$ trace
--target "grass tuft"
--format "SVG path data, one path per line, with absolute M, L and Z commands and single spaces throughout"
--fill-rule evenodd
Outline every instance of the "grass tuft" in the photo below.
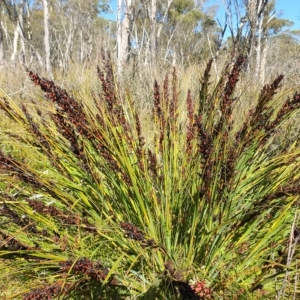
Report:
M 241 124 L 237 121 L 235 106 L 239 100 L 234 93 L 240 80 L 244 77 L 243 68 L 246 58 L 240 55 L 232 67 L 228 65 L 217 83 L 210 82 L 212 60 L 208 62 L 200 83 L 198 97 L 190 88 L 184 96 L 175 67 L 161 83 L 154 81 L 150 114 L 141 114 L 138 99 L 134 99 L 130 86 L 121 86 L 114 75 L 114 65 L 108 53 L 102 52 L 102 63 L 95 72 L 100 84 L 98 91 L 92 90 L 87 98 L 78 100 L 56 84 L 28 70 L 28 76 L 44 93 L 49 106 L 18 104 L 3 92 L 0 98 L 0 108 L 7 116 L 11 125 L 21 129 L 13 133 L 6 126 L 0 152 L 0 174 L 2 181 L 0 195 L 0 256 L 5 270 L 0 278 L 19 278 L 30 283 L 9 298 L 36 299 L 60 298 L 81 299 L 175 299 L 288 299 L 299 294 L 297 261 L 291 258 L 299 256 L 297 219 L 300 190 L 299 186 L 300 149 L 297 139 L 270 152 L 277 139 L 280 128 L 299 111 L 300 95 L 296 93 L 275 110 L 273 105 L 283 77 L 279 76 L 269 85 L 264 86 L 255 104 Z M 14 154 L 8 141 L 13 141 L 19 150 Z

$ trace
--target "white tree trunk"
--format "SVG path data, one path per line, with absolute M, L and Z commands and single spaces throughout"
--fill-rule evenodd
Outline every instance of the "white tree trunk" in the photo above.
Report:
M 18 44 L 19 36 L 19 32 L 18 28 L 19 24 L 17 23 L 15 28 L 14 31 L 13 48 L 11 57 L 11 61 L 14 62 L 16 61 L 16 58 L 18 50 Z
M 255 76 L 259 77 L 260 76 L 261 62 L 261 48 L 263 37 L 263 12 L 261 16 L 261 17 L 258 21 L 257 36 L 256 41 L 257 45 L 255 51 L 256 49 L 256 63 L 255 72 Z
M 20 3 L 19 9 L 17 13 L 18 14 L 17 19 L 15 26 L 14 33 L 13 47 L 13 51 L 11 57 L 11 61 L 15 63 L 17 55 L 18 53 L 18 42 L 20 38 L 21 52 L 21 60 L 22 64 L 26 64 L 25 57 L 25 40 L 23 28 L 24 19 L 23 18 L 24 8 L 25 4 L 24 0 L 21 0 Z
M 248 55 L 251 60 L 254 51 L 255 45 L 255 41 L 257 25 L 258 18 L 257 13 L 257 1 L 261 1 L 259 0 L 248 0 L 247 5 L 247 15 L 249 23 L 250 30 L 249 35 L 249 44 Z
M 0 25 L 0 69 L 4 64 L 4 40 L 3 31 L 1 26 L 1 22 Z
M 48 7 L 48 2 L 47 0 L 43 0 L 44 16 L 44 39 L 45 53 L 46 67 L 46 71 L 48 75 L 52 80 L 53 78 L 52 69 L 51 65 L 50 56 L 50 46 L 49 27 L 49 19 L 50 17 Z
M 130 46 L 131 21 L 131 19 L 133 16 L 133 1 L 131 0 L 125 0 L 124 6 L 122 0 L 118 0 L 118 5 L 117 26 L 118 26 L 117 33 L 118 60 L 118 74 L 120 75 L 122 71 L 123 65 L 125 63 L 128 58 Z M 124 14 L 123 11 L 123 6 L 124 8 Z
M 125 0 L 125 7 L 124 18 L 122 24 L 122 47 L 125 51 L 123 53 L 124 56 L 123 59 L 125 62 L 128 58 L 129 52 L 131 46 L 130 39 L 131 31 L 132 27 L 131 24 L 131 20 L 133 17 L 133 0 Z
M 156 8 L 157 10 L 156 4 L 156 0 L 151 0 L 150 3 L 150 58 L 151 64 L 153 64 L 155 63 L 156 51 Z
M 80 64 L 82 64 L 84 60 L 84 49 L 86 46 L 83 40 L 83 33 L 81 29 L 80 32 L 80 47 L 79 58 Z
M 63 68 L 64 68 L 66 71 L 68 67 L 70 62 L 73 45 L 73 41 L 75 33 L 75 29 L 76 30 L 73 26 L 73 20 L 71 20 L 70 23 L 70 28 L 69 28 L 67 36 L 64 38 L 67 40 L 65 45 L 64 64 Z
M 25 4 L 25 0 L 21 0 L 20 3 L 20 7 L 19 11 L 18 20 L 19 26 L 17 27 L 19 31 L 20 42 L 21 46 L 21 60 L 22 64 L 26 65 L 26 52 L 25 45 L 24 26 L 24 14 Z
M 262 45 L 261 56 L 259 69 L 260 71 L 260 81 L 262 85 L 264 84 L 265 80 L 265 69 L 267 56 L 268 48 L 268 38 L 266 32 L 264 32 L 263 35 L 264 37 Z M 269 22 L 274 18 L 275 14 L 274 12 L 273 15 L 271 15 L 266 23 L 268 25 Z
M 261 64 L 261 46 L 265 37 L 265 33 L 263 27 L 263 23 L 265 15 L 266 7 L 269 0 L 248 0 L 247 5 L 247 15 L 249 23 L 250 30 L 248 38 L 249 45 L 248 50 L 248 55 L 250 59 L 252 58 L 255 63 L 254 71 L 256 76 L 260 76 L 259 75 Z
M 4 30 L 2 24 L 2 19 L 3 15 L 1 9 L 2 11 L 2 7 L 0 2 L 0 67 L 2 67 L 3 66 L 5 62 L 4 59 L 5 59 L 4 54 L 4 32 L 3 32 Z
M 123 56 L 122 39 L 122 19 L 121 21 L 122 16 L 123 6 L 123 2 L 122 0 L 118 0 L 117 17 L 117 67 L 118 75 L 120 75 L 122 71 L 122 64 L 123 64 L 122 60 Z

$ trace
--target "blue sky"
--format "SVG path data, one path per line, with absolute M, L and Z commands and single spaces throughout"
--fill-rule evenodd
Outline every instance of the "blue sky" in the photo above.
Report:
M 276 0 L 276 9 L 277 17 L 288 19 L 294 22 L 294 26 L 290 29 L 296 30 L 300 30 L 300 1 L 298 0 Z M 106 18 L 116 20 L 116 14 L 117 0 L 114 0 L 110 1 L 111 8 L 113 9 L 114 13 L 105 15 Z M 221 0 L 208 0 L 207 3 L 208 6 L 218 4 L 220 5 L 219 13 L 223 14 L 221 13 L 223 5 Z
M 283 13 L 283 15 L 280 15 L 280 17 L 285 19 L 289 19 L 295 23 L 292 29 L 296 30 L 300 30 L 300 1 L 298 0 L 277 0 L 277 4 L 276 9 L 278 12 L 279 13 Z

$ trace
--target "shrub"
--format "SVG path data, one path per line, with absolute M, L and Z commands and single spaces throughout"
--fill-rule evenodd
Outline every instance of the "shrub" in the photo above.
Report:
M 276 297 L 289 297 L 298 293 L 296 260 L 292 258 L 299 255 L 297 219 L 298 211 L 300 152 L 297 141 L 281 147 L 275 152 L 269 151 L 280 127 L 300 107 L 300 94 L 296 93 L 276 108 L 274 98 L 283 76 L 277 77 L 273 83 L 263 88 L 254 108 L 249 111 L 242 124 L 236 124 L 233 110 L 236 102 L 234 91 L 246 57 L 239 57 L 232 68 L 228 66 L 219 82 L 213 87 L 210 83 L 210 60 L 201 80 L 198 99 L 189 91 L 185 99 L 181 96 L 176 70 L 166 76 L 162 86 L 154 82 L 152 114 L 141 116 L 127 87 L 120 87 L 115 77 L 109 54 L 103 53 L 103 64 L 97 72 L 101 85 L 101 92 L 90 92 L 94 102 L 76 100 L 54 83 L 28 71 L 31 80 L 44 91 L 46 99 L 55 105 L 47 107 L 16 105 L 10 97 L 2 93 L 0 107 L 10 119 L 12 126 L 23 128 L 13 133 L 6 128 L 7 137 L 14 140 L 21 151 L 17 156 L 3 142 L 0 154 L 0 170 L 3 183 L 1 194 L 0 256 L 5 263 L 4 274 L 36 282 L 36 287 L 32 286 L 19 293 L 25 299 L 78 298 L 107 299 L 255 299 Z

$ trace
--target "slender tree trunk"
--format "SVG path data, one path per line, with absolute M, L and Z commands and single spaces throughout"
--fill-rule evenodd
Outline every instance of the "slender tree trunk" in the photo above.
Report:
M 43 0 L 44 16 L 44 39 L 45 53 L 46 67 L 46 71 L 48 75 L 52 80 L 53 78 L 52 69 L 51 65 L 50 54 L 50 46 L 49 27 L 49 19 L 50 17 L 48 7 L 48 2 L 47 0 Z
M 122 38 L 122 22 L 121 17 L 122 19 L 123 2 L 122 0 L 118 0 L 117 21 L 117 67 L 118 75 L 120 75 L 122 71 L 122 67 L 123 61 L 122 62 L 123 57 Z
M 32 28 L 30 18 L 30 7 L 29 3 L 30 4 L 28 0 L 24 0 L 27 2 L 25 2 L 25 6 L 27 14 L 27 22 L 26 26 L 27 30 L 26 29 L 27 35 L 27 39 L 30 43 L 32 40 Z
M 1 21 L 0 23 L 0 68 L 4 65 L 5 61 L 4 54 L 4 36 L 1 24 Z
M 25 44 L 24 27 L 23 29 L 24 21 L 23 17 L 25 1 L 21 0 L 19 8 L 17 12 L 17 18 L 14 31 L 13 47 L 13 51 L 11 57 L 11 61 L 15 63 L 18 52 L 18 42 L 20 38 L 21 52 L 21 61 L 24 65 L 26 63 L 25 58 Z
M 131 42 L 130 44 L 131 23 L 131 19 L 133 16 L 133 1 L 131 0 L 125 0 L 124 6 L 122 0 L 118 0 L 118 10 L 117 21 L 118 29 L 117 36 L 118 58 L 118 74 L 120 75 L 122 71 L 123 64 L 128 60 L 129 51 Z M 123 13 L 123 20 L 121 20 L 122 16 Z M 123 6 L 124 8 L 124 14 L 123 11 Z
M 125 9 L 124 16 L 122 24 L 122 47 L 124 51 L 123 52 L 123 59 L 124 63 L 127 59 L 128 60 L 129 51 L 131 46 L 130 37 L 132 25 L 131 27 L 131 18 L 133 18 L 133 5 L 132 0 L 125 0 Z
M 4 54 L 4 47 L 3 34 L 1 28 L 0 29 L 0 68 L 4 65 L 5 61 Z
M 65 37 L 67 41 L 66 40 L 65 50 L 65 55 L 64 53 L 65 60 L 64 65 L 63 67 L 65 71 L 68 69 L 70 62 L 70 58 L 72 61 L 72 55 L 73 41 L 75 33 L 75 28 L 73 27 L 73 23 L 71 20 L 70 25 L 70 27 L 67 36 Z
M 13 47 L 11 58 L 11 61 L 14 62 L 16 61 L 16 58 L 18 50 L 18 44 L 19 36 L 19 32 L 18 28 L 19 24 L 17 23 L 15 28 L 14 30 Z
M 247 7 L 247 15 L 249 23 L 250 29 L 248 39 L 249 46 L 247 50 L 249 58 L 255 60 L 255 73 L 258 77 L 259 75 L 261 63 L 260 61 L 261 59 L 261 44 L 264 38 L 263 25 L 264 13 L 269 0 L 248 0 Z
M 261 54 L 259 70 L 260 81 L 262 85 L 264 85 L 265 79 L 265 69 L 267 57 L 268 49 L 268 39 L 267 30 L 269 22 L 274 18 L 275 14 L 275 11 L 269 18 L 266 23 L 265 27 L 261 26 L 263 40 L 261 44 Z
M 156 8 L 157 10 L 156 4 L 156 0 L 151 0 L 150 3 L 150 44 L 150 59 L 152 66 L 155 62 L 156 52 Z
M 41 68 L 44 68 L 44 65 L 42 57 L 39 52 L 39 51 L 35 49 L 35 52 L 34 52 Z
M 165 22 L 168 15 L 168 14 L 170 7 L 174 0 L 168 0 L 166 9 L 164 15 L 162 19 L 162 23 L 164 23 Z M 160 24 L 159 28 L 158 26 L 157 35 L 157 40 L 159 40 L 162 28 L 163 28 L 163 24 Z
M 79 60 L 80 64 L 82 64 L 84 60 L 84 49 L 86 45 L 85 44 L 83 41 L 83 33 L 81 29 L 80 31 L 80 45 Z
M 255 47 L 256 55 L 256 63 L 255 72 L 255 76 L 259 77 L 260 75 L 261 57 L 261 48 L 263 37 L 263 31 L 262 27 L 263 21 L 263 16 L 262 14 L 262 18 L 259 19 L 258 23 L 256 43 L 256 49 Z
M 252 55 L 254 54 L 255 50 L 255 43 L 257 24 L 258 19 L 257 12 L 257 1 L 261 1 L 259 0 L 248 0 L 247 7 L 247 15 L 249 23 L 249 27 L 250 27 L 249 31 L 248 40 L 248 45 L 249 45 L 247 50 L 249 59 L 252 59 Z
M 129 30 L 130 22 L 128 8 L 127 3 L 129 2 L 130 4 L 131 0 L 125 1 L 125 10 L 123 19 L 121 27 L 121 42 L 122 56 L 120 57 L 123 64 L 127 59 L 128 52 Z
M 19 26 L 17 27 L 19 31 L 20 42 L 21 46 L 21 60 L 22 64 L 26 65 L 26 51 L 25 44 L 24 25 L 24 14 L 25 4 L 25 0 L 21 0 L 20 3 L 19 15 L 18 18 Z

